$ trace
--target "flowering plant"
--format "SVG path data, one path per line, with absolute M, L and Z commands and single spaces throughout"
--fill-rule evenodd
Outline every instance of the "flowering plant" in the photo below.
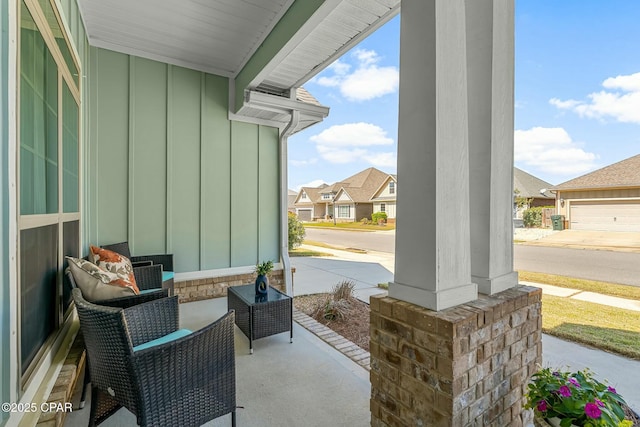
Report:
M 633 422 L 626 420 L 622 406 L 625 402 L 615 389 L 594 379 L 592 373 L 587 369 L 583 371 L 571 372 L 554 371 L 549 368 L 543 368 L 532 376 L 532 382 L 528 385 L 527 402 L 526 407 L 533 410 L 543 418 L 548 419 L 556 417 L 560 420 L 560 427 L 568 427 L 572 425 L 587 427 L 609 426 L 630 427 Z

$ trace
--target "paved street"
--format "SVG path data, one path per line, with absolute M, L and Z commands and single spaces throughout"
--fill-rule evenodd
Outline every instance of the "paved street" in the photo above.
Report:
M 517 243 L 514 247 L 514 269 L 554 274 L 586 279 L 598 280 L 631 285 L 640 286 L 640 253 L 617 251 L 561 248 L 538 245 L 534 246 Z M 395 232 L 391 231 L 373 232 L 359 232 L 338 230 L 322 229 L 308 227 L 306 231 L 308 240 L 323 242 L 340 247 L 349 247 L 391 253 L 395 251 Z
M 571 249 L 551 247 L 522 245 L 514 245 L 514 269 L 561 275 L 578 278 L 604 281 L 608 282 L 640 286 L 640 253 L 599 250 Z

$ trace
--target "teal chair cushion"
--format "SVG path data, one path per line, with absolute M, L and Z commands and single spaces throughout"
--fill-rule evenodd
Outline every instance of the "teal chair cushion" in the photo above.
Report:
M 162 274 L 162 278 L 163 282 L 174 278 L 174 272 L 172 271 L 163 271 Z
M 186 336 L 192 333 L 192 331 L 187 329 L 180 329 L 176 331 L 164 336 L 139 345 L 132 348 L 134 352 L 173 341 Z

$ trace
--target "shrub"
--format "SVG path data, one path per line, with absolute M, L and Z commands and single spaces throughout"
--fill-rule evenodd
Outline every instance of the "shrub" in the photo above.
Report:
M 306 233 L 303 225 L 298 219 L 296 215 L 290 212 L 288 214 L 288 249 L 291 250 L 301 245 L 304 240 Z
M 351 307 L 348 301 L 344 300 L 336 300 L 328 298 L 319 310 L 322 315 L 324 319 L 330 320 L 334 320 L 343 319 L 349 314 Z
M 337 301 L 342 300 L 350 300 L 355 298 L 353 293 L 355 286 L 355 282 L 348 280 L 344 280 L 336 285 L 332 290 L 333 299 Z
M 384 212 L 377 212 L 372 214 L 372 221 L 374 224 L 378 224 L 381 222 L 386 222 L 387 218 L 387 214 Z
M 543 207 L 534 207 L 528 209 L 523 212 L 523 222 L 525 227 L 533 227 L 540 228 L 542 225 L 542 217 Z

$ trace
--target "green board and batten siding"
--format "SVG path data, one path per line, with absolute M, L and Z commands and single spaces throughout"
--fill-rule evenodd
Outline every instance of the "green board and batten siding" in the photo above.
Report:
M 90 243 L 106 244 L 128 239 L 134 253 L 173 252 L 177 271 L 186 272 L 253 265 L 263 259 L 279 260 L 279 140 L 277 128 L 228 120 L 228 82 L 225 78 L 97 48 L 91 48 L 90 87 L 92 114 L 89 145 L 92 153 L 87 170 L 87 185 L 95 190 L 86 217 L 90 223 Z

